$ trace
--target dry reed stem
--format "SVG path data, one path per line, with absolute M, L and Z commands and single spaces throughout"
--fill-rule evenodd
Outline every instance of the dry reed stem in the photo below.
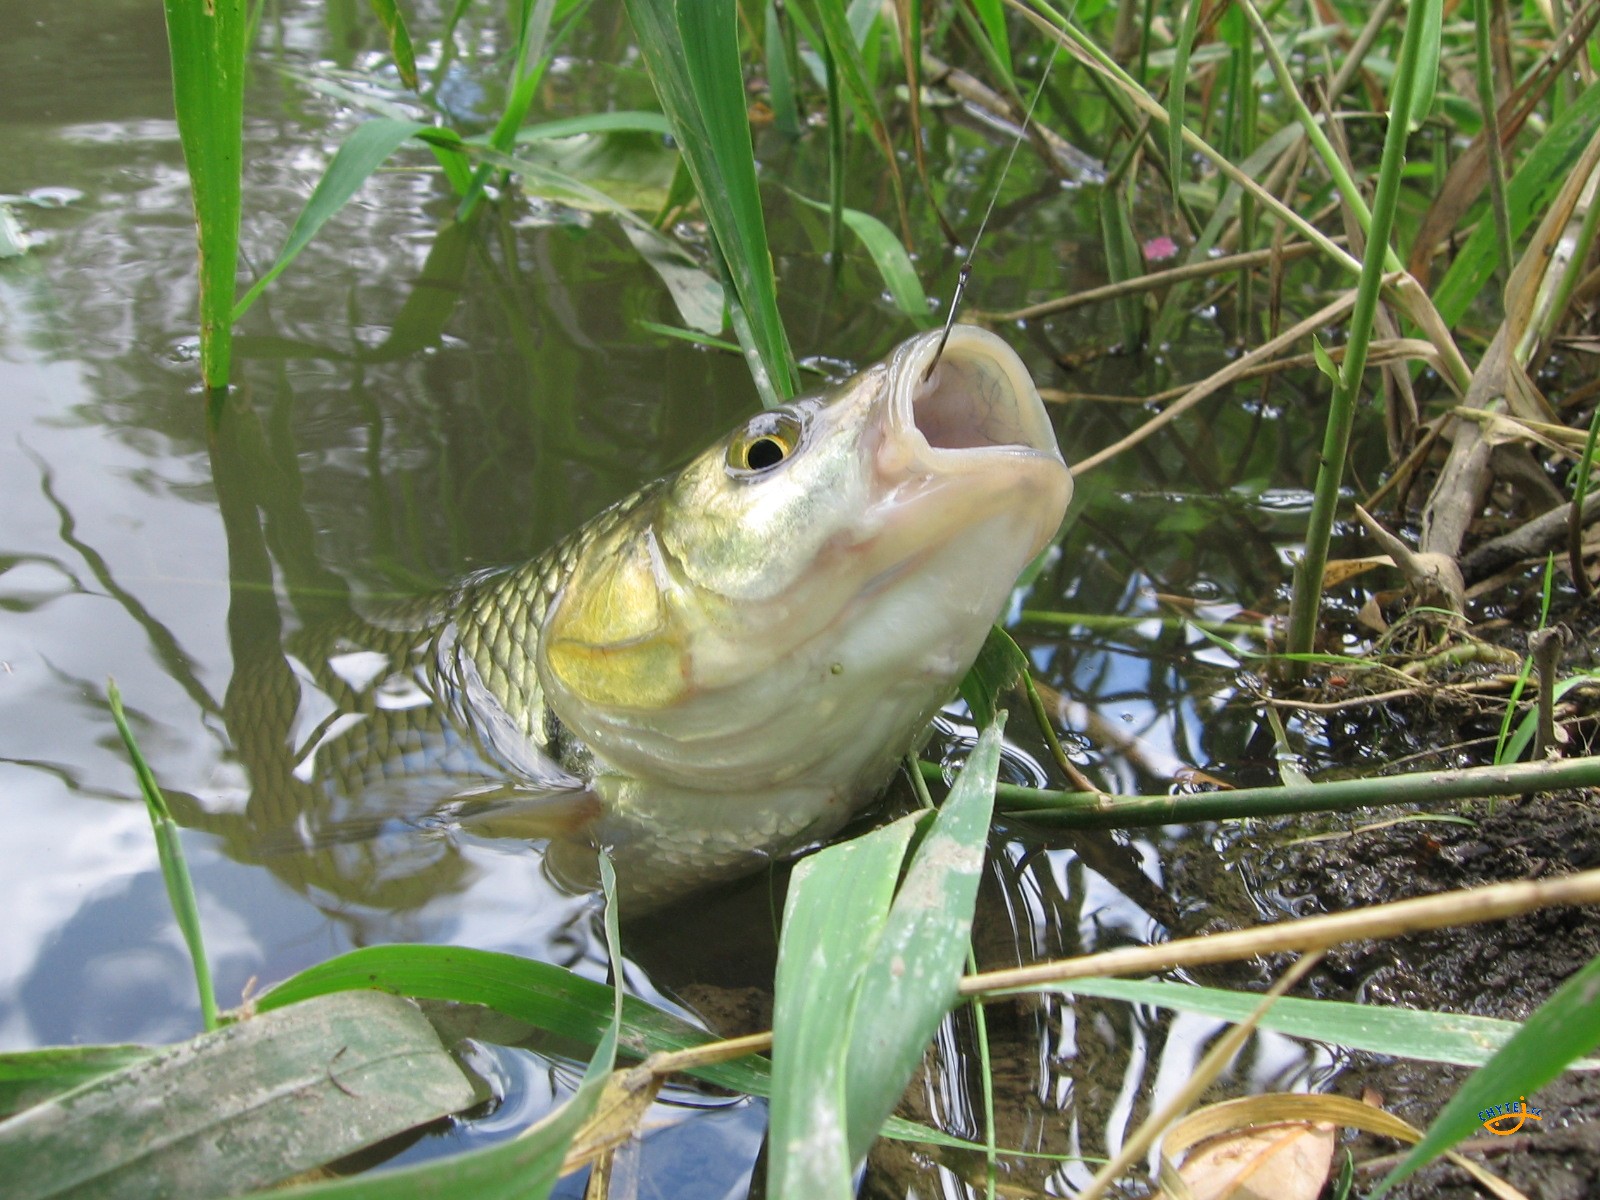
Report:
M 1072 465 L 1073 474 L 1081 475 L 1147 438 L 1207 397 L 1241 377 L 1253 366 L 1274 356 L 1303 337 L 1309 335 L 1348 312 L 1355 302 L 1355 290 L 1351 289 L 1286 331 L 1244 355 L 1187 390 L 1183 397 L 1126 436 L 1109 446 Z
M 1196 279 L 1269 264 L 1275 254 L 1285 260 L 1299 259 L 1314 252 L 1320 248 L 1308 242 L 1295 242 L 1278 249 L 1268 248 L 1219 257 L 1150 273 L 1131 280 L 1110 284 L 1001 313 L 974 312 L 973 319 L 995 323 L 1026 320 L 1055 314 L 1085 305 L 1107 301 Z
M 1199 383 L 1189 383 L 1145 396 L 1128 396 L 1109 394 L 1069 392 L 1061 389 L 1045 388 L 1037 389 L 1041 398 L 1050 403 L 1077 401 L 1140 405 L 1165 403 L 1183 396 Z M 1419 360 L 1436 367 L 1438 363 L 1436 348 L 1432 343 L 1421 339 L 1398 338 L 1373 342 L 1369 348 L 1368 365 L 1375 366 L 1398 361 Z M 1253 365 L 1236 377 L 1235 382 L 1274 374 L 1287 370 L 1316 366 L 1314 353 L 1303 353 Z M 1329 347 L 1328 355 L 1336 364 L 1342 362 L 1346 347 L 1342 346 Z
M 962 978 L 959 988 L 960 995 L 988 997 L 1098 975 L 1143 974 L 1289 952 L 1321 950 L 1346 941 L 1393 938 L 1415 932 L 1501 920 L 1550 906 L 1600 903 L 1600 870 L 1592 870 L 1553 880 L 1494 884 L 1398 901 L 1347 912 L 1276 923 L 1272 925 L 1182 939 L 1161 945 L 1123 948 L 1061 961 L 999 970 Z

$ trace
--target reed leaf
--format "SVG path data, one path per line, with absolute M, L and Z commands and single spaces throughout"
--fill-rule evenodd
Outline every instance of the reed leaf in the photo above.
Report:
M 290 230 L 283 248 L 271 266 L 245 293 L 233 308 L 232 319 L 236 322 L 246 313 L 268 284 L 287 268 L 329 219 L 339 211 L 382 163 L 403 143 L 430 127 L 422 123 L 381 117 L 363 123 L 351 132 L 334 156 Z
M 800 863 L 790 880 L 775 984 L 773 1062 L 769 1147 L 768 1188 L 774 1200 L 850 1197 L 853 1164 L 846 1129 L 848 1098 L 846 1088 L 851 1026 L 863 978 L 885 924 L 905 851 L 923 814 L 914 814 L 866 835 L 826 849 Z
M 756 178 L 737 38 L 737 13 L 733 0 L 627 0 L 627 8 L 641 51 L 706 217 L 733 291 L 734 324 L 762 399 L 769 407 L 787 399 L 798 391 L 798 373 L 777 305 L 776 288 Z
M 243 92 L 246 21 L 244 0 L 164 0 L 178 130 L 191 185 L 199 245 L 200 353 L 202 376 L 208 389 L 226 388 L 230 377 L 232 327 L 241 209 Z
M 414 91 L 420 90 L 413 44 L 403 15 L 400 11 L 396 0 L 369 0 L 371 7 L 383 26 L 389 43 L 391 55 L 404 86 Z
M 985 729 L 925 836 L 916 848 L 862 982 L 855 1011 L 847 1065 L 847 1132 L 853 1161 L 862 1159 L 905 1089 L 941 1022 L 957 1002 L 957 988 L 970 945 L 970 932 L 992 813 L 1005 718 L 1003 711 Z
M 1600 125 L 1600 82 L 1590 84 L 1551 124 L 1520 165 L 1505 188 L 1509 237 L 1515 242 L 1547 210 Z M 1487 286 L 1501 260 L 1496 222 L 1488 220 L 1480 221 L 1434 289 L 1434 304 L 1443 320 L 1452 326 L 1462 319 Z
M 895 233 L 879 219 L 861 210 L 845 207 L 840 210 L 841 224 L 854 233 L 876 267 L 895 306 L 920 329 L 932 328 L 938 323 L 911 258 Z M 830 207 L 794 193 L 801 202 L 819 211 L 828 212 Z
M 162 1050 L 0 1123 L 0 1173 L 13 1200 L 68 1196 L 120 1197 L 229 1195 L 275 1183 L 472 1105 L 478 1094 L 415 1005 L 373 991 L 321 997 Z
M 1463 1014 L 1409 1009 L 1341 1001 L 1285 997 L 1258 1022 L 1261 1028 L 1352 1049 L 1419 1060 L 1470 1066 L 1484 1065 L 1522 1029 L 1518 1022 Z M 1209 1016 L 1232 1022 L 1246 1019 L 1260 1002 L 1260 995 L 1162 980 L 1134 980 L 1094 977 L 1031 989 L 1105 998 Z M 1573 1061 L 1573 1069 L 1600 1070 L 1600 1060 Z
M 771 1132 L 768 1185 L 773 1199 L 851 1196 L 851 1173 L 881 1130 L 939 1024 L 955 1003 L 994 797 L 1003 720 L 987 727 L 942 808 L 931 821 L 896 893 L 895 886 L 912 832 L 927 816 L 921 812 L 810 857 L 795 870 L 786 904 L 775 996 Z
M 1189 60 L 1195 37 L 1202 0 L 1188 0 L 1183 12 L 1174 49 L 1175 55 L 1167 93 L 1168 120 L 1167 129 L 1167 153 L 1174 200 L 1179 201 L 1182 179 L 1183 143 Z
M 373 988 L 415 998 L 477 1004 L 584 1045 L 598 1045 L 611 1019 L 614 990 L 558 966 L 500 953 L 467 948 L 425 945 L 392 945 L 361 948 L 312 967 L 266 990 L 255 1002 L 257 1011 L 269 1011 L 308 997 L 351 988 Z M 624 1000 L 622 1036 L 627 1046 L 644 1053 L 684 1049 L 714 1040 L 706 1032 L 630 996 Z M 767 1074 L 760 1059 L 710 1066 L 694 1072 L 701 1078 L 739 1091 L 765 1090 Z
M 92 1080 L 142 1061 L 156 1052 L 154 1048 L 142 1045 L 115 1044 L 59 1046 L 0 1054 L 0 1120 Z

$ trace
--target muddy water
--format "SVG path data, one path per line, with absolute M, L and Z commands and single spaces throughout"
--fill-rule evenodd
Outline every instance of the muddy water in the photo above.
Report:
M 419 154 L 375 178 L 264 297 L 239 330 L 233 396 L 210 440 L 196 383 L 194 252 L 187 188 L 170 108 L 158 7 L 99 0 L 46 13 L 1 2 L 0 80 L 0 191 L 33 243 L 26 256 L 0 263 L 0 882 L 0 1046 L 181 1039 L 200 1024 L 185 955 L 168 913 L 147 820 L 103 702 L 106 677 L 117 678 L 144 747 L 183 824 L 219 996 L 225 1001 L 356 945 L 423 940 L 528 954 L 603 976 L 591 900 L 556 891 L 525 842 L 429 832 L 401 816 L 314 852 L 253 808 L 236 704 L 240 672 L 264 660 L 293 673 L 282 647 L 295 631 L 438 587 L 472 569 L 528 558 L 601 507 L 675 464 L 756 403 L 743 362 L 662 339 L 639 322 L 677 320 L 667 293 L 610 220 L 511 197 L 466 230 L 448 227 L 450 196 Z M 1294 387 L 1220 398 L 1199 421 L 1083 480 L 1063 546 L 1018 607 L 1144 618 L 1115 632 L 1018 627 L 1085 768 L 1114 790 L 1164 790 L 1189 766 L 1252 783 L 1272 777 L 1271 741 L 1248 708 L 1230 707 L 1238 664 L 1194 633 L 1161 624 L 1160 594 L 1187 597 L 1219 619 L 1275 599 L 1304 509 L 1300 488 L 1317 434 Z M 1150 940 L 1201 922 L 1240 923 L 1253 908 L 1203 829 L 1064 842 L 1001 826 L 977 938 L 985 966 Z M 1096 1154 L 1185 1078 L 1216 1025 L 1115 1006 L 1050 1003 L 994 1022 L 1003 1145 Z M 248 87 L 245 252 L 249 272 L 264 270 L 339 139 L 361 118 L 332 88 L 383 89 L 373 24 L 357 5 L 268 5 Z M 914 329 L 890 307 L 869 264 L 853 251 L 832 288 L 820 221 L 782 192 L 823 178 L 820 138 L 793 147 L 770 132 L 761 138 L 778 269 L 798 352 L 832 373 L 873 360 Z M 638 991 L 712 1014 L 769 982 L 774 881 L 760 879 L 629 930 Z M 1021 164 L 979 265 L 975 303 L 995 309 L 1101 282 L 1092 196 L 1036 178 Z M 1180 354 L 1062 371 L 1052 357 L 1117 340 L 1112 312 L 1091 310 L 1010 332 L 1043 384 L 1086 392 L 1151 392 L 1224 354 L 1224 330 L 1200 310 Z M 669 1106 L 644 1155 L 656 1179 L 695 1179 L 690 1195 L 741 1194 L 762 1137 L 759 1104 Z M 623 62 L 625 23 L 594 22 L 546 87 L 546 116 L 649 105 L 649 82 Z M 531 1051 L 495 1052 L 507 1098 L 495 1112 L 406 1151 L 418 1155 L 501 1134 L 536 1114 L 571 1072 Z M 986 201 L 999 157 L 991 135 L 951 122 L 932 136 L 956 217 Z M 922 1092 L 927 1112 L 957 1133 L 978 1133 L 969 1030 L 957 1021 Z M 469 130 L 493 118 L 502 30 L 484 24 L 459 37 L 480 51 L 454 65 L 441 96 Z M 1234 1072 L 1233 1091 L 1312 1085 L 1331 1069 L 1325 1053 L 1282 1038 L 1263 1038 Z M 1142 417 L 1139 408 L 1084 404 L 1062 408 L 1058 427 L 1069 461 L 1113 440 Z M 1058 784 L 1040 745 L 1019 719 L 1010 775 Z M 921 272 L 936 297 L 955 271 L 923 213 Z M 919 1160 L 916 1172 L 956 1195 L 955 1175 Z M 960 713 L 931 752 L 960 756 Z M 890 214 L 889 197 L 864 191 L 849 202 Z M 1195 891 L 1164 891 L 1176 858 Z M 881 174 L 860 144 L 858 182 Z M 874 1166 L 893 1192 L 899 1164 Z

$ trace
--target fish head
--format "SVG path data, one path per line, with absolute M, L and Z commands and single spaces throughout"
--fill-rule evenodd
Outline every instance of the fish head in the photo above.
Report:
M 955 326 L 941 354 L 938 333 L 919 335 L 843 384 L 751 417 L 603 531 L 584 551 L 546 617 L 540 648 L 540 676 L 552 708 L 613 771 L 733 796 L 796 787 L 839 807 L 878 785 L 968 669 L 1024 566 L 1049 544 L 1065 513 L 1073 485 L 1044 407 L 1023 363 L 998 337 L 974 327 Z

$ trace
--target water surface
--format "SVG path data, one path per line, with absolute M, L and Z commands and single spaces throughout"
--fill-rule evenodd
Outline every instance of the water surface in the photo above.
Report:
M 409 152 L 369 183 L 251 312 L 239 331 L 233 396 L 209 437 L 196 364 L 194 246 L 186 181 L 172 119 L 158 6 L 101 0 L 47 12 L 2 3 L 0 125 L 7 149 L 0 185 L 34 247 L 0 266 L 0 806 L 0 870 L 10 918 L 0 926 L 0 1047 L 182 1039 L 200 1026 L 187 959 L 167 907 L 148 822 L 103 700 L 107 676 L 118 680 L 143 746 L 181 821 L 222 1002 L 357 945 L 420 940 L 526 954 L 604 977 L 591 900 L 552 887 L 527 843 L 391 821 L 338 844 L 307 849 L 253 809 L 236 702 L 246 672 L 265 660 L 281 673 L 295 632 L 439 588 L 475 569 L 527 559 L 611 501 L 674 466 L 758 403 L 742 361 L 653 335 L 641 321 L 678 322 L 666 291 L 610 219 L 506 195 L 465 230 L 448 223 L 453 201 L 423 154 Z M 1122 632 L 1021 630 L 1083 767 L 1114 790 L 1166 791 L 1191 766 L 1252 783 L 1271 778 L 1271 741 L 1248 708 L 1230 707 L 1237 664 L 1194 633 L 1161 623 L 1164 596 L 1186 597 L 1219 618 L 1275 600 L 1303 509 L 1300 470 L 1320 434 L 1295 416 L 1310 400 L 1290 388 L 1222 397 L 1198 420 L 1082 480 L 1062 547 L 1018 606 L 1148 618 Z M 1201 921 L 1242 922 L 1253 903 L 1203 829 L 1068 841 L 1001 824 L 976 939 L 988 966 L 1149 940 Z M 1183 1081 L 1217 1025 L 1109 1004 L 1049 1002 L 992 1020 L 999 1077 L 1012 1089 L 999 1140 L 1032 1149 L 1096 1152 Z M 250 275 L 269 263 L 329 156 L 362 115 L 330 91 L 375 61 L 378 32 L 363 7 L 269 5 L 247 88 L 245 254 Z M 771 130 L 759 138 L 780 283 L 797 351 L 832 375 L 874 360 L 912 331 L 859 251 L 830 274 L 821 219 L 786 195 L 825 177 L 820 136 L 793 146 Z M 776 880 L 759 879 L 630 929 L 631 985 L 668 1003 L 768 984 Z M 972 291 L 992 310 L 1101 283 L 1093 198 L 1019 162 Z M 1062 371 L 1055 357 L 1116 342 L 1114 313 L 1089 310 L 1007 332 L 1045 385 L 1087 392 L 1147 393 L 1215 365 L 1227 351 L 1225 330 L 1200 310 L 1181 350 Z M 741 1195 L 763 1128 L 759 1105 L 672 1107 L 671 1128 L 650 1138 L 646 1163 Z M 653 105 L 620 20 L 587 28 L 546 85 L 544 116 Z M 540 1111 L 571 1068 L 523 1050 L 497 1058 L 508 1096 L 496 1112 L 409 1152 L 505 1134 Z M 929 134 L 962 221 L 988 201 L 1004 141 L 953 119 Z M 504 31 L 474 11 L 444 95 L 468 129 L 493 117 Z M 928 1114 L 956 1132 L 979 1134 L 968 1022 L 961 1017 L 941 1037 L 943 1065 L 921 1089 Z M 1236 1070 L 1235 1089 L 1306 1086 L 1330 1068 L 1322 1053 L 1268 1036 Z M 1110 442 L 1143 416 L 1140 409 L 1085 403 L 1060 409 L 1059 431 L 1069 461 Z M 919 268 L 937 302 L 958 261 L 919 212 Z M 1017 718 L 1010 776 L 1060 786 L 1037 737 Z M 850 204 L 891 214 L 869 146 L 857 138 Z M 958 710 L 929 753 L 960 757 Z M 954 1174 L 919 1159 L 908 1167 L 960 1195 Z

